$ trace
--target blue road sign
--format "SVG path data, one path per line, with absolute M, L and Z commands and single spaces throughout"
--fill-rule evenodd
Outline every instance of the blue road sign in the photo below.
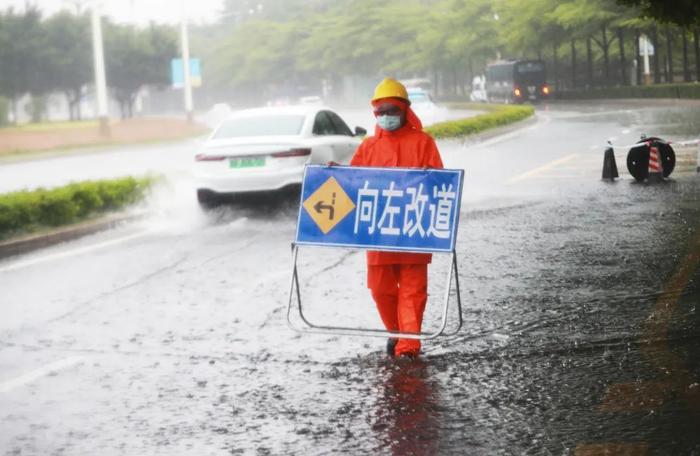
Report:
M 452 170 L 360 167 L 309 165 L 305 169 L 295 243 L 299 244 L 362 248 L 377 250 L 427 252 L 450 252 L 454 250 L 459 217 L 464 170 Z
M 171 59 L 171 80 L 173 88 L 182 88 L 184 85 L 184 69 L 183 60 L 180 58 Z M 189 58 L 189 64 L 190 80 L 192 87 L 200 87 L 202 83 L 200 60 L 197 58 Z

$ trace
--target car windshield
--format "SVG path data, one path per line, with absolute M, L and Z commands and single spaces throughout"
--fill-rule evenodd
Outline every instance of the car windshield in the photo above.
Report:
M 409 98 L 412 103 L 426 103 L 430 101 L 428 95 L 425 93 L 421 92 L 417 92 L 415 93 L 409 93 Z
M 279 114 L 274 115 L 263 115 L 235 118 L 224 122 L 218 129 L 212 138 L 218 139 L 242 137 L 299 135 L 303 125 L 305 117 L 301 115 Z

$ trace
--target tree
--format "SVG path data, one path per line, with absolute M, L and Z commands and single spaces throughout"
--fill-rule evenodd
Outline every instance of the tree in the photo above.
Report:
M 515 51 L 516 56 L 529 56 L 544 59 L 544 54 L 551 46 L 553 74 L 556 88 L 558 89 L 559 78 L 558 57 L 559 48 L 570 36 L 554 14 L 557 7 L 561 2 L 553 0 L 533 0 L 523 3 L 516 0 L 503 0 L 499 6 L 500 18 L 503 25 L 500 29 L 503 41 L 509 43 L 509 49 Z
M 146 30 L 127 25 L 119 26 L 107 22 L 105 28 L 105 60 L 107 72 L 107 82 L 120 105 L 122 118 L 133 117 L 133 105 L 140 90 L 146 85 L 163 86 L 168 84 L 170 80 L 169 70 L 170 66 L 170 60 L 177 55 L 177 43 L 175 30 L 170 27 L 151 25 Z
M 446 37 L 445 54 L 435 57 L 441 57 L 453 63 L 451 70 L 455 73 L 459 72 L 468 79 L 457 85 L 468 85 L 475 75 L 480 73 L 488 62 L 497 58 L 503 49 L 503 43 L 498 31 L 500 24 L 500 18 L 496 12 L 492 0 L 450 0 L 444 3 L 443 23 L 438 28 Z M 454 79 L 460 79 L 456 74 Z
M 586 39 L 588 66 L 588 85 L 594 85 L 593 68 L 593 53 L 591 47 L 591 42 L 596 42 L 603 54 L 603 82 L 605 86 L 611 82 L 610 73 L 610 54 L 611 46 L 616 38 L 615 36 L 610 36 L 611 29 L 619 26 L 633 14 L 631 10 L 617 4 L 611 0 L 569 0 L 562 3 L 554 10 L 553 15 L 561 26 L 574 35 Z
M 43 111 L 43 96 L 51 90 L 50 61 L 48 53 L 49 43 L 41 23 L 41 14 L 35 8 L 29 8 L 22 14 L 15 14 L 12 8 L 0 16 L 0 76 L 0 92 L 11 100 L 11 111 L 16 122 L 17 117 L 16 100 L 26 93 L 31 93 L 34 99 L 32 117 L 37 122 Z
M 672 1 L 664 0 L 616 0 L 621 4 L 636 7 L 644 16 L 657 19 L 664 22 L 671 22 L 681 26 L 687 27 L 693 25 L 700 25 L 700 2 L 697 0 L 676 0 Z
M 81 119 L 80 102 L 84 88 L 92 79 L 92 58 L 90 34 L 90 24 L 88 16 L 78 16 L 63 12 L 49 18 L 44 25 L 49 44 L 50 69 L 53 88 L 64 91 L 69 107 L 70 120 Z

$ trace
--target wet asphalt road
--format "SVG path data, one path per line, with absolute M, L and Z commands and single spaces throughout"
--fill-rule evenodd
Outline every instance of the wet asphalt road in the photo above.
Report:
M 145 208 L 153 215 L 143 221 L 73 242 L 0 262 L 0 298 L 4 310 L 0 325 L 0 451 L 4 454 L 388 454 L 552 454 L 556 455 L 649 454 L 700 454 L 700 377 L 698 305 L 700 301 L 700 179 L 695 173 L 695 151 L 684 151 L 671 181 L 659 185 L 635 184 L 624 170 L 624 150 L 616 150 L 622 178 L 613 184 L 600 181 L 603 142 L 632 143 L 642 132 L 681 139 L 696 136 L 700 106 L 659 103 L 646 108 L 634 103 L 539 106 L 538 121 L 511 133 L 475 144 L 439 143 L 446 165 L 466 169 L 458 252 L 465 324 L 459 335 L 426 343 L 420 360 L 406 363 L 386 358 L 382 340 L 295 334 L 286 327 L 286 307 L 297 200 L 292 196 L 253 203 L 236 203 L 203 215 L 196 206 L 186 169 L 175 167 Z M 364 258 L 362 252 L 305 248 L 300 255 L 302 293 L 310 318 L 322 322 L 380 325 L 364 285 Z M 437 255 L 432 266 L 427 329 L 436 326 L 447 258 Z

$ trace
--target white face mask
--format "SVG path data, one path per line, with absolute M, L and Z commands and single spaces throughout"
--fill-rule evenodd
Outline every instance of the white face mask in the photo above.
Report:
M 385 130 L 389 131 L 393 131 L 398 129 L 401 125 L 401 115 L 394 116 L 390 115 L 382 115 L 377 117 L 377 123 L 379 127 Z

